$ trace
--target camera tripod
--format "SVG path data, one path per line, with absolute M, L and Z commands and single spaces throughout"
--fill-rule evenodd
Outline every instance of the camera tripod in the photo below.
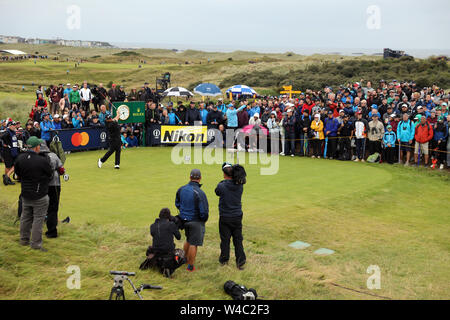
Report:
M 109 300 L 125 300 L 125 294 L 123 286 L 125 281 L 128 281 L 133 289 L 134 293 L 138 296 L 140 300 L 144 300 L 140 293 L 142 290 L 153 289 L 162 289 L 162 286 L 154 286 L 146 284 L 141 284 L 138 289 L 134 285 L 129 276 L 135 276 L 135 272 L 117 271 L 110 271 L 110 274 L 115 276 L 114 279 L 114 284 L 112 288 L 110 293 Z

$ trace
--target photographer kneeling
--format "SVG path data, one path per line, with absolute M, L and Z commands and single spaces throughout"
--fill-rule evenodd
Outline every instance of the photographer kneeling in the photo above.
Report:
M 174 236 L 177 240 L 181 240 L 181 235 L 176 224 L 175 224 L 168 208 L 162 208 L 158 217 L 150 227 L 150 232 L 153 239 L 152 247 L 150 245 L 146 252 L 147 258 L 141 265 L 139 269 L 143 270 L 152 267 L 157 267 L 163 275 L 169 278 L 176 269 L 185 263 L 184 251 L 180 249 L 175 249 Z

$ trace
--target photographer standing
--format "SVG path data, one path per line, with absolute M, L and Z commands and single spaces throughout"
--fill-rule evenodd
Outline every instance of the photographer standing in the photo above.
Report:
M 114 119 L 108 113 L 105 117 L 105 124 L 109 134 L 109 149 L 106 154 L 102 158 L 98 160 L 98 167 L 101 168 L 103 163 L 107 161 L 110 156 L 115 152 L 115 169 L 120 169 L 120 157 L 122 144 L 121 141 L 120 127 L 117 121 L 118 121 L 120 114 L 119 116 L 119 112 Z
M 193 169 L 190 174 L 190 182 L 177 190 L 175 204 L 179 211 L 179 218 L 183 221 L 186 237 L 186 241 L 184 245 L 184 251 L 186 255 L 188 265 L 187 270 L 191 272 L 195 270 L 194 265 L 198 246 L 202 246 L 205 233 L 205 223 L 208 219 L 209 213 L 209 207 L 207 198 L 205 193 L 200 189 L 201 173 L 199 169 Z
M 220 197 L 219 202 L 219 230 L 221 242 L 220 246 L 221 250 L 219 261 L 222 265 L 227 264 L 229 259 L 230 243 L 230 238 L 233 237 L 233 243 L 235 250 L 236 265 L 239 270 L 243 270 L 243 267 L 246 262 L 246 258 L 243 246 L 242 225 L 242 219 L 243 215 L 241 198 L 243 193 L 243 186 L 246 182 L 246 176 L 244 168 L 238 165 L 233 166 L 228 163 L 224 163 L 222 169 L 224 176 L 224 180 L 219 183 L 215 190 L 216 195 Z

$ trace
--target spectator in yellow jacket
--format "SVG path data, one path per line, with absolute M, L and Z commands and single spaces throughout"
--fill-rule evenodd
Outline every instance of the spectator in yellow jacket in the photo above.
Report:
M 316 157 L 320 159 L 322 151 L 323 144 L 324 138 L 324 134 L 323 130 L 324 126 L 322 121 L 320 119 L 320 114 L 315 114 L 314 119 L 311 123 L 312 135 L 312 139 L 311 144 L 312 142 L 313 153 L 312 158 Z

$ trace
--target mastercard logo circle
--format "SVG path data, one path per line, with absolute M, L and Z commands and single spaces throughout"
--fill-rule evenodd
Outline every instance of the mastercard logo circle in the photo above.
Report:
M 82 146 L 86 146 L 89 142 L 89 137 L 88 133 L 84 132 L 80 133 L 74 133 L 71 138 L 71 142 L 73 146 L 77 147 Z

